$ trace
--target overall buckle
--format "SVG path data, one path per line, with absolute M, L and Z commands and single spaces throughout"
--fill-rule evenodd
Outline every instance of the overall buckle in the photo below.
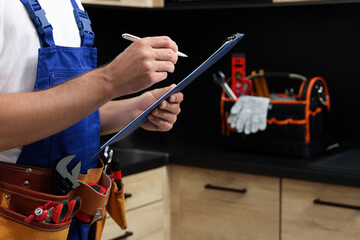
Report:
M 74 14 L 76 22 L 80 31 L 80 36 L 82 37 L 86 34 L 94 35 L 94 33 L 92 30 L 91 26 L 91 22 L 86 12 L 79 9 L 74 9 Z
M 36 27 L 38 32 L 40 35 L 44 35 L 45 33 L 45 28 L 50 27 L 52 31 L 53 28 L 45 16 L 46 14 L 44 10 L 42 9 L 37 1 L 35 1 L 31 0 L 24 4 L 30 15 L 30 17 L 33 21 Z

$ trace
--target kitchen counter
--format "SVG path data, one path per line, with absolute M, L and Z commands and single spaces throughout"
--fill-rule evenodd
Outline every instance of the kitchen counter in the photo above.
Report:
M 169 164 L 169 154 L 165 153 L 135 149 L 125 149 L 117 147 L 111 147 L 114 151 L 113 158 L 120 158 L 123 170 L 122 171 L 122 176 L 126 176 L 137 173 L 149 170 L 163 166 Z
M 328 153 L 309 159 L 303 159 L 284 156 L 244 153 L 235 151 L 204 147 L 205 146 L 178 146 L 174 148 L 165 147 L 165 151 L 163 146 L 147 145 L 137 146 L 141 148 L 130 148 L 118 143 L 114 146 L 115 156 L 121 157 L 124 167 L 124 174 L 128 175 L 169 164 L 174 164 L 214 169 L 278 177 L 304 180 L 351 186 L 360 187 L 360 147 L 343 147 Z

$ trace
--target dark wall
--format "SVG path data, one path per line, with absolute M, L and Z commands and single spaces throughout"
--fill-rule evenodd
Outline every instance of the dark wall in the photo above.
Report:
M 86 6 L 96 35 L 96 44 L 99 50 L 99 65 L 108 62 L 131 43 L 121 39 L 121 34 L 125 32 L 140 36 L 168 35 L 178 43 L 179 50 L 189 55 L 188 59 L 180 58 L 176 66 L 176 72 L 170 75 L 164 84 L 176 83 L 192 71 L 212 53 L 216 50 L 227 36 L 237 32 L 245 33 L 244 39 L 235 47 L 234 52 L 245 53 L 247 58 L 247 71 L 262 69 L 266 71 L 283 71 L 297 73 L 310 77 L 321 76 L 327 81 L 330 91 L 334 134 L 342 141 L 360 141 L 360 98 L 360 69 L 360 3 L 345 3 L 343 4 L 295 5 L 210 9 L 136 9 L 126 8 Z M 182 105 L 182 113 L 172 132 L 151 134 L 168 143 L 187 143 L 190 139 L 198 141 L 211 141 L 220 135 L 219 105 L 221 88 L 213 83 L 211 73 L 221 70 L 230 76 L 230 54 L 228 54 L 188 87 L 184 91 L 185 99 Z M 147 136 L 146 132 L 139 130 L 132 138 Z

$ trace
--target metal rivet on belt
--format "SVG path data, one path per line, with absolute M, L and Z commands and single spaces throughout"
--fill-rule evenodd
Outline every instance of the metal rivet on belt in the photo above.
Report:
M 24 181 L 24 184 L 25 186 L 29 185 L 29 181 L 25 180 L 27 181 Z
M 10 199 L 10 195 L 8 194 L 6 194 L 5 197 L 6 199 Z
M 26 173 L 32 173 L 32 169 L 30 168 L 29 167 L 26 171 Z

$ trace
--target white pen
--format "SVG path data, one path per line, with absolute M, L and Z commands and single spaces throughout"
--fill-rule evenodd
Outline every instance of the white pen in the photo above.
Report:
M 126 33 L 125 33 L 121 35 L 123 36 L 122 37 L 127 40 L 133 41 L 133 42 L 140 39 L 139 37 Z M 178 51 L 177 54 L 178 56 L 183 57 L 188 57 L 187 55 L 183 53 Z

